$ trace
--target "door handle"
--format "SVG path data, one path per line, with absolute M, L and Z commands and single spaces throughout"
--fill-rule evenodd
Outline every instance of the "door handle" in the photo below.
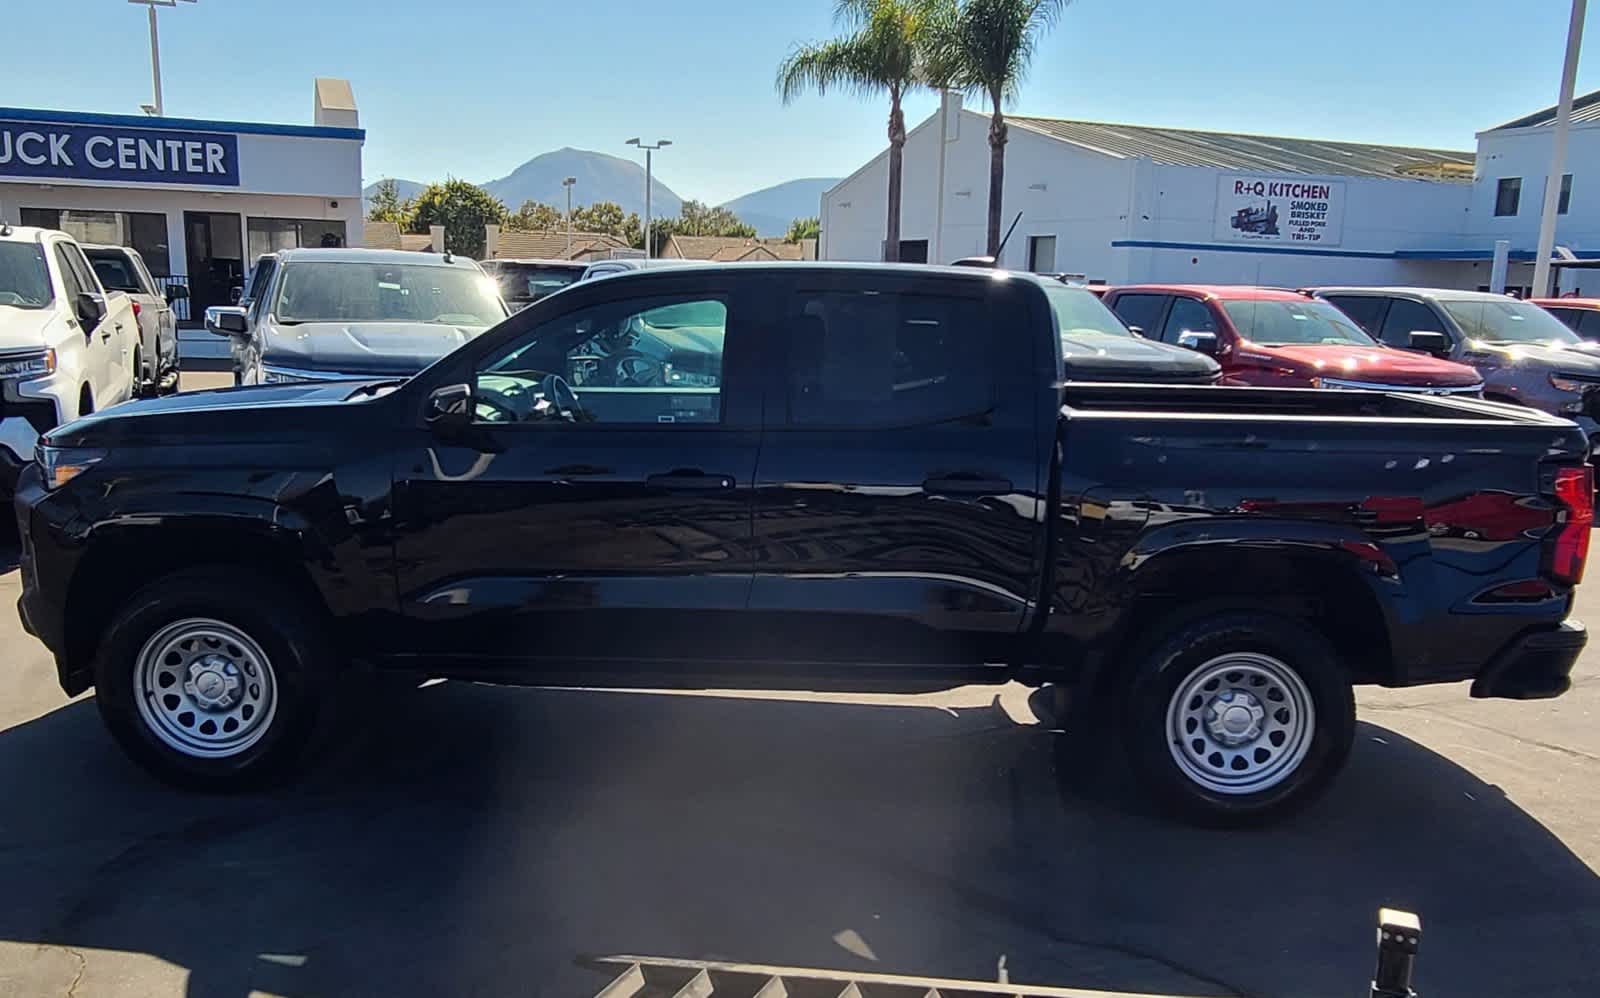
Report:
M 649 475 L 646 479 L 646 484 L 651 487 L 672 491 L 697 492 L 732 491 L 736 485 L 733 475 L 710 474 L 695 470 L 677 470 L 669 473 Z
M 1008 494 L 1015 490 L 1009 480 L 985 477 L 975 473 L 959 472 L 944 476 L 930 477 L 923 482 L 922 487 L 924 492 L 935 495 L 976 496 Z

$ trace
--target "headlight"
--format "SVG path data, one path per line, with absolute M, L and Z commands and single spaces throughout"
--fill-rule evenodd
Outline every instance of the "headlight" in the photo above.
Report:
M 41 469 L 46 487 L 53 490 L 65 484 L 105 458 L 106 451 L 86 448 L 63 448 L 38 444 L 36 448 L 35 457 Z
M 26 379 L 46 376 L 55 372 L 57 363 L 56 353 L 52 348 L 20 354 L 11 354 L 0 356 L 0 378 L 11 379 Z
M 1549 377 L 1550 384 L 1557 390 L 1571 392 L 1581 392 L 1588 388 L 1593 387 L 1592 383 L 1576 380 L 1553 372 Z

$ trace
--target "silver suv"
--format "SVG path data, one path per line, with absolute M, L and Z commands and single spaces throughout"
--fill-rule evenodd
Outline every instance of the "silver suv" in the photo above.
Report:
M 1548 312 L 1535 304 L 1492 293 L 1409 287 L 1325 287 L 1310 290 L 1342 310 L 1371 335 L 1394 347 L 1428 353 L 1475 367 L 1484 377 L 1483 397 L 1527 406 L 1574 420 L 1591 439 L 1591 449 L 1600 443 L 1600 344 L 1584 341 Z

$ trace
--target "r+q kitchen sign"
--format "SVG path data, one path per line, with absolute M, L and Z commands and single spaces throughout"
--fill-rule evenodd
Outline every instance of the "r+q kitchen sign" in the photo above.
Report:
M 153 129 L 57 124 L 0 120 L 0 177 L 30 177 L 140 183 L 180 184 L 238 187 L 240 182 L 236 135 Z
M 1343 182 L 1290 174 L 1227 174 L 1219 177 L 1214 235 L 1220 240 L 1277 243 L 1292 247 L 1338 246 L 1342 240 L 1342 227 L 1345 209 L 1345 186 Z

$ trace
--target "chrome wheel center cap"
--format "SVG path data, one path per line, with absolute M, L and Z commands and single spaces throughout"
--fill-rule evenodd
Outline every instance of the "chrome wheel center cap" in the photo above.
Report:
M 234 704 L 242 684 L 237 665 L 220 655 L 207 655 L 191 664 L 188 678 L 184 683 L 184 689 L 201 709 L 212 710 L 223 710 Z
M 1252 694 L 1243 690 L 1224 690 L 1213 699 L 1206 712 L 1206 725 L 1212 737 L 1218 742 L 1226 746 L 1237 746 L 1258 738 L 1261 734 L 1265 712 L 1259 700 Z

